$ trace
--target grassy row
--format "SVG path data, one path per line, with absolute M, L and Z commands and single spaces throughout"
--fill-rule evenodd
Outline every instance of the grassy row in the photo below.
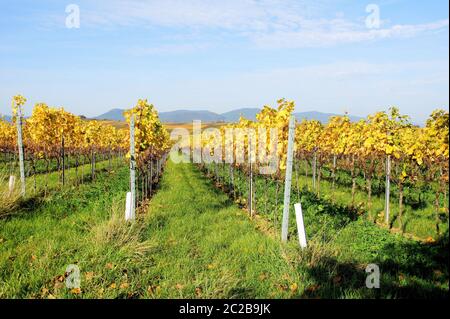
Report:
M 0 218 L 12 214 L 16 214 L 20 211 L 19 207 L 28 207 L 32 210 L 36 203 L 46 200 L 46 195 L 56 190 L 60 190 L 63 187 L 61 181 L 61 174 L 58 172 L 53 172 L 46 174 L 37 174 L 26 179 L 26 194 L 24 198 L 20 194 L 20 181 L 17 174 L 12 194 L 10 193 L 8 184 L 9 176 L 9 172 L 5 171 L 0 171 Z M 66 170 L 65 178 L 66 182 L 64 187 L 72 191 L 76 191 L 77 187 L 81 184 L 90 182 L 93 178 L 90 164 L 80 166 L 76 169 L 74 168 Z M 124 163 L 122 159 L 117 158 L 112 160 L 111 171 L 109 161 L 97 162 L 94 173 L 96 175 L 107 171 L 112 172 Z
M 47 162 L 43 159 L 36 159 L 34 165 L 36 166 L 33 168 L 31 160 L 27 159 L 24 160 L 25 173 L 28 178 L 35 174 L 45 174 L 61 170 L 62 163 L 58 164 L 57 158 L 52 158 L 48 160 L 48 170 L 47 167 Z M 19 175 L 19 164 L 17 158 L 10 155 L 0 154 L 0 172 L 7 172 L 8 174 L 12 174 Z M 79 166 L 89 165 L 90 156 L 78 156 L 78 160 L 75 156 L 66 155 L 66 163 L 65 161 L 66 170 L 74 167 L 78 165 Z M 96 154 L 95 159 L 96 163 L 104 161 L 108 161 L 108 154 Z M 113 155 L 113 158 L 117 158 L 119 156 Z
M 109 235 L 102 232 L 101 225 L 107 223 L 113 210 L 119 211 L 124 205 L 123 200 L 128 186 L 126 169 L 122 168 L 115 174 L 101 173 L 95 182 L 79 186 L 75 191 L 69 187 L 50 194 L 41 200 L 35 202 L 31 205 L 21 205 L 16 214 L 8 218 L 0 220 L 0 297 L 27 298 L 35 298 L 57 296 L 70 296 L 70 292 L 65 288 L 64 283 L 60 278 L 64 278 L 65 269 L 70 264 L 78 264 L 82 270 L 92 267 L 100 267 L 101 260 L 108 257 L 107 252 L 110 248 L 105 241 L 104 237 Z
M 347 186 L 336 183 L 333 191 L 332 180 L 322 178 L 320 188 L 320 198 L 315 198 L 325 205 L 331 206 L 340 211 L 342 216 L 352 218 L 356 215 L 365 217 L 369 220 L 380 224 L 384 224 L 384 194 L 372 195 L 371 210 L 366 209 L 368 199 L 367 192 L 358 188 L 355 193 L 355 205 L 352 206 L 351 190 Z M 437 240 L 444 234 L 448 233 L 448 215 L 443 211 L 438 213 L 440 234 L 436 233 L 437 214 L 432 203 L 425 200 L 419 207 L 405 203 L 403 215 L 403 232 L 424 240 L 431 238 Z M 272 219 L 281 217 L 284 192 L 284 182 L 261 176 L 255 176 L 254 182 L 256 210 Z M 234 170 L 235 183 L 231 185 L 229 166 L 222 164 L 218 165 L 212 164 L 206 168 L 212 176 L 224 183 L 228 188 L 233 187 L 240 195 L 240 204 L 245 205 L 248 197 L 249 185 L 248 173 L 241 170 Z M 311 174 L 307 179 L 300 171 L 295 169 L 293 174 L 291 198 L 295 201 L 299 201 L 303 196 L 310 197 L 317 197 L 316 193 L 313 188 Z M 390 224 L 385 226 L 401 232 L 398 214 L 398 201 L 392 200 L 390 204 L 391 210 Z M 274 223 L 280 220 L 274 219 Z
M 382 271 L 382 289 L 376 292 L 378 297 L 418 297 L 445 296 L 448 291 L 448 231 L 434 243 L 429 243 L 408 239 L 399 234 L 393 234 L 387 230 L 378 226 L 359 215 L 359 211 L 317 196 L 308 190 L 293 191 L 291 197 L 293 201 L 302 203 L 307 236 L 312 246 L 311 253 L 316 253 L 316 248 L 320 247 L 316 266 L 308 267 L 311 275 L 317 278 L 317 284 L 322 288 L 313 295 L 323 297 L 368 297 L 375 296 L 361 285 L 361 279 L 365 277 L 364 273 L 365 265 L 373 263 L 379 265 Z M 276 199 L 277 194 L 275 182 L 257 176 L 254 181 L 256 190 L 256 208 L 262 218 L 267 221 L 276 236 L 279 236 L 282 208 L 283 184 L 279 185 L 277 206 Z M 238 194 L 236 202 L 243 206 L 247 206 L 248 190 L 248 178 L 243 172 L 234 170 L 234 186 Z M 216 170 L 212 165 L 204 171 L 209 179 L 216 179 L 218 174 L 220 182 L 216 185 L 233 196 L 229 183 L 228 167 Z M 297 242 L 297 234 L 295 220 L 291 210 L 289 233 L 292 242 Z M 341 285 L 340 291 L 336 292 L 332 281 L 339 281 Z M 326 250 L 325 254 L 320 253 L 321 249 Z M 306 265 L 299 265 L 300 269 Z
M 448 232 L 448 213 L 445 208 L 448 208 L 448 199 L 444 194 L 440 194 L 440 202 L 441 210 L 437 212 L 434 206 L 435 194 L 430 187 L 423 185 L 414 186 L 405 184 L 404 195 L 402 226 L 400 223 L 399 216 L 399 207 L 397 186 L 393 182 L 391 185 L 391 198 L 390 205 L 391 215 L 389 227 L 400 229 L 401 225 L 403 231 L 423 239 L 430 237 L 437 239 L 439 236 L 436 230 L 436 224 L 438 222 L 441 234 Z M 368 198 L 365 180 L 360 175 L 357 179 L 357 189 L 355 195 L 355 205 L 360 213 L 379 223 L 384 223 L 385 198 L 384 187 L 384 180 L 379 182 L 380 186 L 374 180 L 371 209 L 367 209 Z M 333 201 L 338 204 L 350 207 L 352 203 L 351 192 L 351 182 L 347 173 L 340 171 L 337 172 L 337 180 L 333 191 L 331 173 L 331 171 L 325 172 L 320 184 L 321 194 L 322 198 L 328 201 Z M 309 179 L 305 176 L 304 172 L 305 163 L 298 163 L 294 168 L 294 176 L 293 187 L 298 188 L 302 191 L 314 191 L 311 175 L 311 169 L 309 169 Z
M 0 260 L 0 297 L 29 298 L 170 298 L 251 297 L 288 297 L 298 293 L 300 278 L 281 255 L 281 247 L 276 241 L 256 230 L 240 209 L 230 203 L 226 195 L 214 190 L 209 182 L 190 166 L 170 165 L 147 213 L 138 215 L 138 220 L 132 224 L 126 224 L 121 213 L 124 195 L 128 185 L 126 168 L 110 176 L 103 174 L 93 183 L 80 186 L 76 193 L 68 191 L 56 194 L 27 214 L 19 214 L 0 222 L 1 235 Z M 72 290 L 65 287 L 65 269 L 70 264 L 77 264 L 81 271 L 81 290 Z
M 348 218 L 315 197 L 303 197 L 309 246 L 305 251 L 299 250 L 292 224 L 289 243 L 285 245 L 279 242 L 279 224 L 275 225 L 267 218 L 256 217 L 254 221 L 208 178 L 191 164 L 174 164 L 169 162 L 157 192 L 150 202 L 148 211 L 141 211 L 136 222 L 128 224 L 123 221 L 124 200 L 128 185 L 128 169 L 123 167 L 110 174 L 106 171 L 98 175 L 95 181 L 79 186 L 75 191 L 69 188 L 53 193 L 31 209 L 22 208 L 22 213 L 0 220 L 0 297 L 25 298 L 317 298 L 406 297 L 442 297 L 448 294 L 448 245 L 443 242 L 426 245 L 394 235 L 363 220 Z M 378 263 L 381 269 L 381 288 L 374 290 L 365 288 L 365 268 L 368 263 Z M 81 290 L 67 289 L 64 284 L 66 267 L 70 264 L 77 264 L 81 271 Z

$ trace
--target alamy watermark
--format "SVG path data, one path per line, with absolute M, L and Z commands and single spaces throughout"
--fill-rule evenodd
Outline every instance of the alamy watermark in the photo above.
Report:
M 380 288 L 380 270 L 378 265 L 374 264 L 369 264 L 366 268 L 365 270 L 368 274 L 366 278 L 366 287 L 370 289 L 376 288 L 376 289 Z
M 76 265 L 72 264 L 67 266 L 65 274 L 66 276 L 65 285 L 66 283 L 66 288 L 71 289 L 77 289 L 81 288 L 81 275 L 79 267 Z
M 175 163 L 187 163 L 191 162 L 199 164 L 204 163 L 208 164 L 213 163 L 242 164 L 252 163 L 253 164 L 258 164 L 260 174 L 272 174 L 276 173 L 279 161 L 278 142 L 278 129 L 260 127 L 256 129 L 252 128 L 208 128 L 202 131 L 201 121 L 193 121 L 192 136 L 187 128 L 176 128 L 172 130 L 170 136 L 171 140 L 175 142 L 170 153 L 171 160 Z
M 74 4 L 70 4 L 66 6 L 65 11 L 67 14 L 65 21 L 65 24 L 66 28 L 71 29 L 76 28 L 74 29 L 79 29 L 80 27 L 80 8 L 78 5 Z
M 380 8 L 379 5 L 375 4 L 370 4 L 366 6 L 366 13 L 370 14 L 366 17 L 365 24 L 368 29 L 376 29 L 380 28 L 381 24 Z

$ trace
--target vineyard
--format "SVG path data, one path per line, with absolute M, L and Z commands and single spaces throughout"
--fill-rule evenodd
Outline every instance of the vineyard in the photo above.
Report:
M 448 132 L 449 113 L 442 110 L 434 111 L 423 128 L 412 125 L 406 116 L 400 114 L 398 109 L 391 108 L 390 113 L 380 112 L 353 124 L 347 116 L 333 117 L 326 126 L 317 121 L 303 121 L 295 127 L 295 158 L 293 162 L 295 195 L 299 201 L 302 190 L 311 193 L 318 198 L 322 197 L 332 204 L 344 205 L 351 214 L 366 215 L 367 219 L 391 228 L 395 226 L 402 233 L 411 229 L 412 235 L 431 241 L 448 232 L 449 137 Z M 293 102 L 280 100 L 277 109 L 266 106 L 257 116 L 256 122 L 241 118 L 238 123 L 221 126 L 223 131 L 228 129 L 249 132 L 241 138 L 237 137 L 234 145 L 226 145 L 223 139 L 212 139 L 202 141 L 212 154 L 217 151 L 218 156 L 213 156 L 213 169 L 210 164 L 207 171 L 229 187 L 233 196 L 240 193 L 240 204 L 255 207 L 256 212 L 272 212 L 274 220 L 279 218 L 282 204 L 280 194 L 286 168 L 286 160 L 289 122 L 294 106 Z M 274 147 L 279 160 L 276 169 L 270 174 L 260 174 L 260 167 L 270 162 L 268 155 Z M 249 155 L 236 165 L 227 165 L 226 156 L 238 158 L 241 149 L 250 149 Z M 236 189 L 234 174 L 235 169 L 240 170 L 238 177 L 246 178 L 250 186 L 243 189 Z M 267 133 L 273 127 L 278 128 L 278 140 L 274 146 Z M 259 187 L 252 187 L 252 191 L 261 193 L 257 195 L 250 192 L 253 178 L 266 180 Z M 267 184 L 276 184 L 276 194 L 267 194 Z M 425 229 L 416 223 L 415 219 L 422 219 L 419 224 L 426 223 Z M 260 147 L 260 140 L 269 142 Z M 380 195 L 385 197 L 380 203 Z
M 42 103 L 36 104 L 29 118 L 23 117 L 26 98 L 16 95 L 12 101 L 13 121 L 0 120 L 0 298 L 338 298 L 378 298 L 443 297 L 448 294 L 448 273 L 449 113 L 442 110 L 433 111 L 424 127 L 416 126 L 395 107 L 353 123 L 348 116 L 331 117 L 327 124 L 312 120 L 294 121 L 294 102 L 281 99 L 275 108 L 265 105 L 254 121 L 241 117 L 238 122 L 209 127 L 199 134 L 190 136 L 184 144 L 177 143 L 160 119 L 155 107 L 146 100 L 138 100 L 136 106 L 124 112 L 125 124 L 118 126 L 111 123 L 86 119 Z M 381 289 L 366 289 L 365 284 L 365 267 L 376 263 L 382 271 Z M 295 203 L 301 203 L 308 246 L 299 248 L 297 219 L 290 218 Z M 67 289 L 64 285 L 70 263 L 81 269 L 81 287 Z M 184 160 L 179 164 L 172 160 L 181 153 Z
M 72 184 L 76 185 L 83 184 L 86 179 L 94 180 L 98 169 L 103 169 L 106 165 L 109 171 L 113 170 L 113 165 L 122 162 L 124 157 L 130 157 L 130 136 L 129 129 L 118 129 L 114 126 L 97 121 L 85 120 L 66 111 L 62 108 L 53 108 L 43 103 L 36 104 L 32 111 L 32 115 L 24 121 L 22 115 L 26 99 L 20 95 L 14 97 L 12 102 L 13 118 L 13 124 L 0 119 L 0 150 L 2 156 L 0 169 L 4 172 L 1 177 L 3 181 L 9 177 L 9 196 L 14 192 L 15 176 L 21 175 L 21 195 L 26 196 L 27 183 L 24 178 L 32 178 L 31 191 L 34 197 L 38 193 L 43 191 L 45 197 L 49 186 L 49 178 L 52 172 L 58 172 L 60 185 L 64 186 L 69 182 L 65 173 L 73 168 Z M 132 116 L 137 119 L 136 132 L 136 144 L 135 149 L 138 173 L 137 179 L 141 201 L 150 195 L 153 183 L 158 179 L 162 169 L 162 158 L 168 150 L 170 145 L 168 132 L 163 128 L 154 107 L 143 100 L 139 100 L 135 108 L 128 111 L 127 115 L 128 119 Z M 1 215 L 9 212 L 0 210 Z

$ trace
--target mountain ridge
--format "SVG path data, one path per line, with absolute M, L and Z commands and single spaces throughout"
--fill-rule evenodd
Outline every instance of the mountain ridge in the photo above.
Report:
M 183 123 L 190 122 L 194 120 L 200 120 L 206 122 L 235 122 L 239 120 L 240 116 L 242 116 L 250 120 L 256 120 L 256 114 L 262 110 L 258 108 L 242 108 L 222 113 L 218 113 L 205 110 L 183 110 L 183 109 L 165 112 L 159 112 L 159 115 L 162 122 L 169 123 Z M 323 123 L 327 123 L 330 117 L 335 116 L 341 116 L 343 115 L 332 113 L 327 113 L 316 111 L 307 111 L 303 112 L 294 113 L 298 121 L 305 119 L 308 120 L 318 120 Z M 124 121 L 123 114 L 122 114 L 124 110 L 120 109 L 113 109 L 92 119 L 107 120 Z M 362 117 L 349 115 L 350 120 L 355 122 L 364 118 Z

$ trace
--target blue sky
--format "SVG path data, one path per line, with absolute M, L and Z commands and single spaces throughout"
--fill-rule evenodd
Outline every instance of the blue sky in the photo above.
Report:
M 19 92 L 28 98 L 28 113 L 35 102 L 45 102 L 53 106 L 63 106 L 74 113 L 94 116 L 114 108 L 130 108 L 140 98 L 148 98 L 161 111 L 181 109 L 206 109 L 220 113 L 242 107 L 261 107 L 266 104 L 274 105 L 277 99 L 283 97 L 296 101 L 296 111 L 347 112 L 363 116 L 395 105 L 417 122 L 423 122 L 433 109 L 449 107 L 449 53 L 448 0 L 385 0 L 381 1 L 319 0 L 311 1 L 295 0 L 229 0 L 225 1 L 177 0 L 140 1 L 134 0 L 70 0 L 22 0 L 12 1 L 0 0 L 0 113 L 9 114 L 11 97 Z M 80 28 L 67 29 L 65 8 L 70 4 L 77 4 L 80 10 Z M 377 4 L 380 14 L 379 28 L 367 28 L 368 4 Z

